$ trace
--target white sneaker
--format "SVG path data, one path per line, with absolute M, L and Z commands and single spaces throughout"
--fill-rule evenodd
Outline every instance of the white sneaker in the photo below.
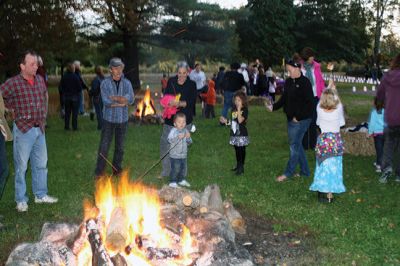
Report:
M 191 186 L 190 183 L 185 180 L 183 180 L 178 183 L 180 186 L 190 187 Z
M 18 202 L 16 208 L 18 212 L 26 212 L 28 209 L 28 204 L 25 202 Z
M 40 199 L 35 196 L 35 203 L 48 203 L 50 204 L 58 202 L 58 199 L 55 197 L 50 196 L 48 195 L 43 196 L 45 197 L 40 198 Z
M 170 184 L 169 182 L 169 187 L 176 188 L 178 188 L 179 187 L 177 183 L 175 182 L 171 182 Z
M 381 166 L 377 165 L 375 166 L 376 168 L 376 173 L 381 173 L 382 171 L 381 170 Z

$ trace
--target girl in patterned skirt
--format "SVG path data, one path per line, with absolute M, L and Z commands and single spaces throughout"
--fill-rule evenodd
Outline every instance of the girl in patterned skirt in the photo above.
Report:
M 234 96 L 234 106 L 232 109 L 232 118 L 230 134 L 230 144 L 234 146 L 236 154 L 236 159 L 237 163 L 236 167 L 231 170 L 236 171 L 236 175 L 242 175 L 244 172 L 244 165 L 245 161 L 246 147 L 249 143 L 248 130 L 247 132 L 246 123 L 248 118 L 248 114 L 247 101 L 246 94 L 242 91 L 237 91 Z
M 331 203 L 333 200 L 333 193 L 341 193 L 346 191 L 343 182 L 343 170 L 342 166 L 343 144 L 340 133 L 340 127 L 345 125 L 343 110 L 343 107 L 341 103 L 336 90 L 334 87 L 325 89 L 321 96 L 320 101 L 317 107 L 317 125 L 321 128 L 321 133 L 318 138 L 315 150 L 316 150 L 316 167 L 314 176 L 314 180 L 310 187 L 310 191 L 318 191 L 318 197 L 321 201 L 325 201 Z M 327 193 L 325 198 L 322 193 Z

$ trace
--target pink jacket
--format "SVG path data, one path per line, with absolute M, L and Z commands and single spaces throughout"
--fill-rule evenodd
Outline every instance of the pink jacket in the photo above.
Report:
M 163 110 L 162 116 L 165 120 L 165 118 L 171 119 L 170 118 L 177 113 L 177 107 L 173 106 L 169 106 L 169 103 L 177 98 L 175 97 L 177 96 L 166 94 L 168 95 L 164 95 L 164 97 L 160 99 L 160 103 L 163 108 L 164 106 L 164 112 Z
M 325 83 L 322 76 L 321 66 L 319 62 L 313 61 L 314 74 L 314 78 L 316 87 L 317 96 L 319 99 L 322 93 L 325 88 Z M 305 73 L 305 70 L 303 66 L 302 69 L 303 73 Z M 302 67 L 304 64 L 304 62 L 302 62 Z
M 316 86 L 317 96 L 319 99 L 322 93 L 325 88 L 325 83 L 322 76 L 321 66 L 318 62 L 314 61 L 313 63 L 314 67 L 314 74 Z

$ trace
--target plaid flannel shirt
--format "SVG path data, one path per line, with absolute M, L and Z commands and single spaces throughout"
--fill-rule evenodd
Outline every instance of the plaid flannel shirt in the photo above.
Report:
M 43 133 L 45 129 L 45 123 L 47 111 L 47 95 L 48 95 L 45 83 L 43 79 L 40 75 L 36 75 L 34 79 L 34 84 L 30 85 L 21 74 L 19 74 L 9 79 L 0 86 L 0 91 L 4 97 L 5 104 L 8 109 L 13 109 L 15 113 L 15 122 L 18 128 L 21 132 L 25 133 L 33 127 L 39 127 Z

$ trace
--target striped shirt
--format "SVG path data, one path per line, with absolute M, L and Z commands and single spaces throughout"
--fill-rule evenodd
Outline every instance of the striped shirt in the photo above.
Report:
M 116 104 L 117 102 L 111 100 L 109 96 L 121 96 L 125 97 L 128 101 L 129 105 L 133 104 L 134 99 L 134 95 L 132 86 L 130 81 L 124 77 L 120 78 L 118 89 L 114 80 L 113 80 L 111 76 L 104 79 L 101 83 L 100 87 L 101 95 L 103 103 L 103 119 L 111 123 L 123 123 L 128 121 L 128 106 L 120 107 L 111 107 L 112 104 Z
M 5 104 L 8 109 L 13 109 L 15 113 L 15 123 L 21 132 L 25 133 L 33 127 L 40 127 L 43 133 L 45 129 L 45 123 L 47 111 L 47 101 L 48 95 L 46 86 L 43 78 L 39 75 L 35 75 L 33 86 L 20 74 L 7 80 L 0 87 L 0 91 L 4 97 Z

